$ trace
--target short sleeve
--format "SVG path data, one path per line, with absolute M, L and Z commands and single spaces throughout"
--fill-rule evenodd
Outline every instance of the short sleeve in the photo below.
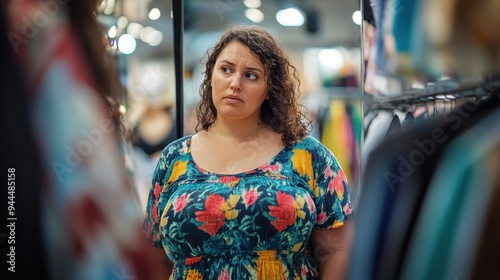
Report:
M 313 188 L 314 198 L 317 214 L 316 227 L 322 229 L 336 228 L 342 226 L 346 220 L 353 216 L 353 211 L 351 207 L 350 190 L 346 177 L 337 160 L 331 151 L 318 141 L 314 139 L 314 149 L 310 150 L 312 157 L 312 161 L 314 176 Z
M 170 143 L 162 152 L 153 174 L 151 188 L 148 197 L 146 209 L 146 216 L 143 223 L 143 229 L 146 233 L 146 237 L 150 244 L 158 248 L 162 247 L 161 238 L 161 214 L 165 209 L 169 207 L 168 201 L 172 191 L 171 185 L 179 179 L 182 175 L 186 173 L 186 155 L 188 150 L 187 146 L 191 136 L 186 136 Z
M 167 170 L 167 159 L 164 152 L 162 153 L 156 166 L 152 179 L 152 185 L 148 197 L 146 209 L 146 216 L 144 220 L 143 227 L 144 232 L 145 230 L 146 237 L 149 243 L 154 246 L 160 248 L 162 247 L 161 242 L 160 217 L 160 208 L 159 210 L 160 195 L 162 191 L 162 187 L 164 184 L 164 178 L 166 174 Z

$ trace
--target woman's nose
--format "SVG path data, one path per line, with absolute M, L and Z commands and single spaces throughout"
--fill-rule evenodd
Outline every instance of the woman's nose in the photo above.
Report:
M 231 90 L 236 91 L 241 91 L 241 83 L 240 79 L 241 79 L 238 75 L 234 75 L 231 81 L 230 86 L 229 86 Z

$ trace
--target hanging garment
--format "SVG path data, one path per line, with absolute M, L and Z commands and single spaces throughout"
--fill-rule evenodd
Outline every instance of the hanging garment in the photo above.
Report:
M 352 128 L 346 119 L 345 102 L 335 99 L 330 102 L 330 104 L 327 117 L 324 123 L 321 141 L 325 146 L 333 152 L 343 170 L 349 182 L 352 180 L 352 172 L 350 169 L 350 161 L 351 153 L 348 136 L 346 133 L 347 130 L 352 130 Z
M 496 167 L 490 166 L 485 160 L 500 142 L 500 129 L 498 121 L 500 117 L 500 110 L 496 110 L 465 133 L 450 143 L 440 161 L 438 168 L 426 194 L 411 241 L 407 258 L 402 275 L 403 279 L 424 279 L 453 277 L 457 275 L 465 276 L 469 274 L 468 268 L 474 254 L 483 223 L 490 195 L 492 191 L 491 172 Z M 448 263 L 452 257 L 460 257 L 459 265 L 453 266 L 460 271 L 447 271 Z M 461 254 L 453 256 L 453 252 Z
M 495 108 L 494 104 L 484 102 L 478 106 L 474 114 L 469 113 L 466 122 L 457 111 L 450 114 L 433 119 L 429 119 L 415 124 L 414 128 L 396 137 L 387 139 L 371 153 L 364 170 L 362 192 L 358 203 L 356 225 L 357 229 L 350 264 L 350 279 L 398 279 L 410 237 L 424 197 L 441 155 L 444 147 L 456 136 L 472 127 L 486 114 Z M 462 107 L 458 110 L 467 110 Z
M 140 228 L 141 212 L 137 207 L 136 198 L 130 178 L 127 176 L 117 131 L 104 98 L 98 92 L 93 74 L 89 69 L 75 29 L 66 14 L 65 7 L 59 6 L 60 10 L 36 30 L 29 39 L 18 46 L 18 56 L 29 90 L 28 106 L 40 156 L 43 178 L 36 184 L 42 187 L 40 217 L 42 225 L 43 243 L 46 253 L 43 259 L 47 261 L 47 269 L 51 279 L 121 279 L 125 278 L 152 279 L 152 271 Z M 20 19 L 31 19 L 33 14 L 46 12 L 37 1 L 11 1 L 11 33 L 19 34 Z M 32 209 L 33 213 L 38 213 L 38 209 Z
M 477 245 L 477 250 L 474 256 L 474 260 L 471 264 L 469 279 L 486 279 L 490 277 L 499 278 L 498 271 L 498 263 L 495 261 L 498 260 L 500 249 L 500 239 L 497 237 L 500 236 L 500 224 L 498 221 L 498 213 L 500 213 L 500 177 L 497 172 L 496 182 L 494 184 L 494 190 L 488 207 L 488 211 L 485 218 L 484 225 L 480 234 L 479 241 Z M 500 153 L 500 145 L 491 153 L 497 158 L 492 162 L 497 162 L 496 166 L 500 166 L 500 162 L 498 162 L 498 156 Z

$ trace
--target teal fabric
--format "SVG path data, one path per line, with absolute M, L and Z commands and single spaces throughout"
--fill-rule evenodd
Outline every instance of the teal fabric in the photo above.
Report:
M 309 241 L 313 228 L 325 229 L 339 227 L 352 216 L 349 188 L 345 176 L 333 154 L 317 140 L 308 136 L 292 145 L 287 146 L 265 164 L 243 173 L 227 175 L 211 173 L 197 165 L 190 153 L 191 136 L 187 136 L 172 143 L 165 148 L 154 173 L 144 227 L 153 246 L 163 247 L 174 266 L 173 279 L 318 279 L 317 264 Z
M 500 111 L 497 110 L 454 141 L 447 149 L 431 183 L 418 219 L 409 249 L 409 253 L 403 269 L 402 279 L 442 279 L 460 277 L 467 277 L 462 273 L 467 273 L 465 267 L 469 262 L 467 256 L 472 259 L 474 255 L 472 248 L 478 237 L 482 219 L 487 208 L 487 199 L 492 189 L 492 183 L 489 177 L 485 175 L 486 165 L 481 159 L 500 142 L 500 132 L 498 120 L 500 116 Z M 461 252 L 462 265 L 460 274 L 448 269 L 448 267 L 457 267 L 458 256 L 452 256 L 452 252 Z M 462 250 L 457 251 L 456 246 L 471 248 L 470 253 Z M 478 228 L 476 236 L 470 232 L 470 228 Z M 459 245 L 460 240 L 468 242 Z

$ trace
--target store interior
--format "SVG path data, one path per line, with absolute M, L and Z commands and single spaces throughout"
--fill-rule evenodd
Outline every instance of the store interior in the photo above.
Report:
M 498 279 L 500 182 L 500 38 L 496 29 L 500 24 L 500 0 L 372 0 L 356 1 L 332 0 L 101 0 L 96 11 L 85 1 L 43 0 L 22 0 L 2 2 L 2 28 L 8 35 L 2 37 L 0 70 L 7 94 L 1 105 L 2 118 L 8 130 L 2 161 L 9 173 L 9 212 L 17 227 L 8 232 L 17 245 L 9 248 L 2 239 L 2 254 L 30 276 L 10 279 L 151 279 L 151 256 L 140 235 L 149 193 L 157 195 L 150 182 L 165 145 L 181 137 L 196 133 L 195 107 L 199 99 L 206 55 L 227 27 L 240 24 L 260 26 L 268 30 L 283 46 L 300 77 L 300 101 L 307 110 L 309 132 L 334 154 L 348 182 L 356 226 L 345 279 Z M 123 99 L 116 96 L 123 90 Z M 79 13 L 89 7 L 89 13 Z

